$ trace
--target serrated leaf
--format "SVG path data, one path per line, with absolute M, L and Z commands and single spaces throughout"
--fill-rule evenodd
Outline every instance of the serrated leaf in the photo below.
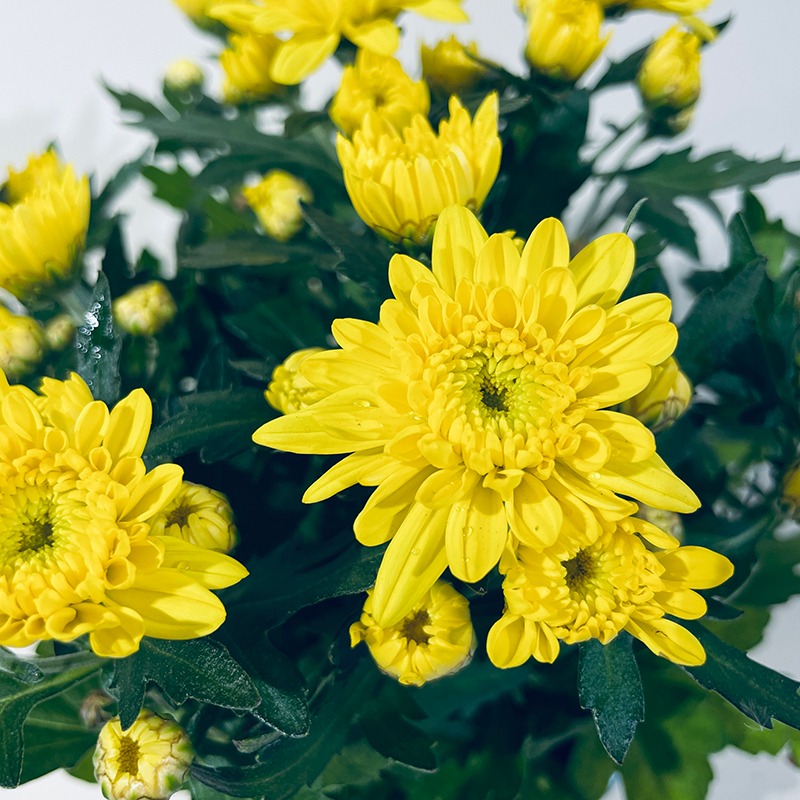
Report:
M 155 197 L 181 210 L 186 209 L 190 204 L 194 192 L 192 176 L 179 163 L 173 172 L 163 170 L 153 165 L 142 166 L 141 175 L 153 185 Z
M 247 673 L 232 657 L 223 645 L 207 637 L 184 641 L 160 640 L 144 637 L 136 653 L 114 662 L 114 673 L 111 685 L 119 700 L 119 714 L 123 730 L 133 724 L 142 706 L 146 685 L 150 681 L 156 682 L 174 704 L 181 704 L 190 698 L 222 707 L 237 710 L 250 710 L 259 704 L 260 697 Z
M 313 782 L 345 741 L 354 715 L 371 694 L 379 676 L 372 663 L 363 662 L 350 673 L 337 676 L 333 683 L 323 695 L 319 708 L 315 710 L 308 736 L 302 739 L 280 738 L 260 753 L 259 762 L 251 766 L 214 768 L 196 765 L 192 768 L 193 779 L 235 797 L 250 798 L 257 797 L 266 800 L 290 800 L 301 787 Z
M 706 651 L 707 659 L 705 665 L 685 669 L 698 683 L 708 689 L 715 691 L 762 727 L 771 728 L 773 719 L 778 720 L 800 731 L 800 683 L 754 661 L 736 648 L 724 642 L 700 624 L 695 622 L 682 622 L 698 639 Z
M 94 287 L 89 305 L 85 312 L 82 324 L 78 327 L 76 337 L 76 371 L 84 379 L 96 400 L 101 400 L 109 405 L 113 404 L 119 399 L 120 385 L 119 359 L 121 350 L 121 339 L 115 331 L 111 304 L 112 300 L 107 278 L 101 270 Z
M 607 752 L 616 763 L 622 764 L 635 733 L 638 723 L 644 720 L 644 698 L 640 674 L 632 648 L 632 640 L 629 634 L 622 632 L 606 646 L 592 638 L 580 644 L 578 689 L 581 708 L 591 710 L 600 739 Z

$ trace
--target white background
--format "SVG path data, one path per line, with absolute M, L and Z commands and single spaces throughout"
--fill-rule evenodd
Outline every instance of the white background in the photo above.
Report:
M 119 164 L 139 154 L 148 145 L 149 138 L 120 124 L 114 103 L 107 98 L 100 83 L 153 95 L 169 62 L 184 56 L 204 64 L 214 86 L 220 85 L 213 59 L 216 43 L 195 30 L 168 0 L 138 0 L 129 3 L 110 0 L 0 0 L 0 76 L 0 182 L 6 163 L 21 169 L 28 155 L 56 140 L 64 157 L 80 170 L 96 174 L 95 187 L 105 182 Z M 705 51 L 703 69 L 704 89 L 688 137 L 702 154 L 734 146 L 743 155 L 764 157 L 783 152 L 800 159 L 800 87 L 797 76 L 797 32 L 800 28 L 800 2 L 793 0 L 716 0 L 708 17 L 713 23 L 733 14 L 733 23 L 719 41 Z M 521 66 L 523 31 L 511 0 L 464 0 L 473 23 L 455 29 L 406 16 L 407 35 L 400 52 L 409 69 L 417 69 L 418 41 L 432 42 L 452 32 L 478 41 L 482 53 L 513 69 Z M 784 758 L 752 757 L 736 752 L 724 752 L 714 758 L 716 777 L 710 800 L 796 800 L 800 795 L 800 773 Z M 170 209 L 147 200 L 147 187 L 140 184 L 124 203 L 131 212 L 131 247 L 148 246 L 169 261 L 176 218 Z M 800 679 L 800 655 L 796 639 L 800 601 L 779 609 L 763 643 L 751 653 L 757 659 Z M 56 773 L 14 790 L 0 790 L 0 797 L 16 800 L 40 800 L 56 796 L 79 800 L 100 798 L 99 789 Z M 616 26 L 607 53 L 618 59 L 671 25 L 670 18 L 644 12 Z M 780 177 L 756 192 L 771 213 L 800 231 L 800 176 Z M 602 139 L 604 121 L 627 122 L 636 112 L 636 98 L 629 90 L 609 92 L 593 111 L 592 132 Z M 306 95 L 310 103 L 324 100 L 335 85 L 338 72 L 330 66 L 312 80 Z M 712 231 L 701 236 L 702 255 L 708 265 L 724 263 L 725 255 L 721 235 Z M 608 796 L 622 797 L 617 787 Z

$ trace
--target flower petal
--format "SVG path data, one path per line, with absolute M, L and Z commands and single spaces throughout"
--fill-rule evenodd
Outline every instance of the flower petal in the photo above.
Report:
M 615 304 L 630 281 L 635 261 L 635 251 L 633 243 L 627 235 L 620 233 L 614 233 L 599 237 L 582 249 L 569 264 L 578 290 L 577 299 L 578 307 L 595 304 L 608 309 Z
M 152 420 L 152 406 L 149 396 L 141 389 L 136 389 L 114 407 L 110 414 L 107 432 L 104 438 L 104 444 L 111 454 L 115 462 L 127 456 L 142 456 L 150 431 Z
M 569 242 L 563 226 L 560 221 L 554 218 L 547 218 L 537 225 L 523 248 L 520 267 L 520 276 L 515 287 L 519 290 L 528 284 L 536 285 L 542 273 L 552 267 L 566 267 L 569 262 Z
M 439 217 L 433 239 L 432 252 L 432 265 L 433 273 L 444 291 L 452 297 L 460 279 L 474 280 L 474 266 L 481 249 L 488 240 L 488 236 L 473 213 L 461 206 L 450 206 L 443 210 Z
M 687 666 L 699 666 L 706 662 L 706 654 L 701 644 L 694 635 L 684 628 L 671 620 L 662 618 L 650 621 L 630 619 L 624 629 L 641 641 L 656 655 L 664 657 L 675 663 Z

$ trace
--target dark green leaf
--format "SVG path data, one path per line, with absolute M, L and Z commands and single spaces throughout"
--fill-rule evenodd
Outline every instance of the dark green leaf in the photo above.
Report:
M 178 259 L 179 267 L 187 269 L 204 270 L 243 266 L 258 267 L 287 263 L 300 260 L 315 261 L 319 259 L 320 250 L 306 245 L 280 243 L 262 236 L 263 237 L 238 238 L 226 240 L 211 240 L 199 246 L 180 253 Z
M 360 718 L 360 723 L 368 741 L 381 755 L 424 771 L 434 771 L 437 766 L 437 760 L 432 750 L 433 740 L 419 728 L 411 723 L 396 709 L 391 709 L 381 706 Z
M 77 330 L 76 343 L 77 353 L 76 370 L 87 384 L 95 399 L 111 405 L 119 399 L 120 384 L 119 360 L 121 349 L 121 339 L 115 331 L 112 312 L 112 301 L 107 278 L 101 270 L 93 290 L 89 306 L 85 312 L 83 321 Z
M 697 622 L 682 622 L 699 640 L 706 651 L 707 659 L 704 665 L 685 669 L 699 683 L 706 688 L 717 692 L 762 727 L 771 728 L 773 718 L 800 730 L 800 708 L 799 683 L 752 660 L 736 648 L 727 644 Z
M 648 47 L 643 47 L 628 56 L 619 62 L 612 62 L 608 67 L 606 71 L 597 81 L 595 88 L 600 89 L 634 81 L 638 74 L 647 52 Z
M 639 670 L 632 649 L 632 639 L 627 633 L 622 632 L 606 646 L 593 638 L 580 644 L 578 689 L 581 707 L 591 710 L 601 742 L 608 753 L 617 764 L 622 764 L 635 733 L 638 723 L 644 720 L 644 698 Z
M 231 656 L 224 646 L 208 638 L 181 641 L 161 640 L 145 637 L 141 642 L 140 649 L 132 655 L 116 661 L 111 688 L 116 692 L 119 702 L 119 716 L 124 730 L 132 725 L 142 705 L 147 681 L 153 681 L 161 687 L 174 704 L 180 704 L 191 698 L 222 707 L 240 710 L 250 710 L 259 704 L 260 697 L 247 673 Z
M 105 88 L 118 102 L 121 110 L 130 112 L 140 115 L 144 118 L 163 118 L 163 112 L 157 107 L 150 102 L 133 93 L 124 91 L 117 91 L 106 84 Z
M 181 165 L 177 165 L 172 173 L 152 165 L 146 165 L 141 170 L 141 175 L 153 184 L 155 197 L 181 210 L 185 209 L 190 205 L 194 191 L 192 177 Z

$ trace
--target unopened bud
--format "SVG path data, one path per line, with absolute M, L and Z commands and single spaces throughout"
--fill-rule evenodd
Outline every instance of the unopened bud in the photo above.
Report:
M 29 317 L 14 314 L 4 307 L 0 305 L 0 368 L 11 381 L 16 380 L 30 373 L 39 364 L 43 357 L 45 344 L 42 328 L 36 321 Z
M 265 393 L 267 401 L 277 410 L 285 414 L 293 413 L 309 406 L 324 398 L 328 393 L 312 384 L 301 372 L 301 364 L 309 356 L 322 352 L 323 348 L 305 348 L 290 355 L 283 363 L 276 367 L 273 372 L 271 381 Z
M 641 392 L 621 405 L 621 411 L 637 418 L 656 433 L 668 427 L 679 418 L 691 402 L 693 387 L 686 375 L 681 371 L 675 359 L 671 357 L 661 364 L 653 368 L 651 380 L 647 387 Z
M 194 62 L 188 59 L 180 59 L 171 63 L 166 70 L 164 78 L 164 83 L 166 88 L 175 92 L 186 92 L 192 89 L 202 87 L 205 78 L 202 69 Z
M 154 336 L 159 332 L 175 317 L 177 310 L 175 302 L 167 287 L 160 281 L 152 281 L 132 289 L 114 302 L 113 307 L 115 320 L 123 331 L 136 336 Z
M 254 211 L 266 233 L 277 241 L 287 241 L 297 233 L 303 224 L 300 202 L 311 203 L 313 199 L 312 191 L 304 181 L 282 170 L 276 169 L 267 173 L 258 184 L 243 189 L 243 193 L 248 203 Z
M 652 44 L 647 54 L 637 77 L 637 82 L 643 98 L 650 107 L 656 109 L 665 107 L 671 110 L 679 111 L 692 107 L 699 97 L 701 85 L 700 68 L 700 52 L 701 40 L 696 34 L 685 30 L 677 25 L 671 28 Z M 684 125 L 688 123 L 688 119 L 683 119 Z
M 476 43 L 462 44 L 454 35 L 449 38 L 438 42 L 432 49 L 423 44 L 421 48 L 421 59 L 423 75 L 429 85 L 441 91 L 447 95 L 462 92 L 471 88 L 486 74 L 486 67 L 471 57 L 478 55 Z
M 68 315 L 62 314 L 53 318 L 45 325 L 44 334 L 47 345 L 51 350 L 58 351 L 65 349 L 74 339 L 76 327 Z

